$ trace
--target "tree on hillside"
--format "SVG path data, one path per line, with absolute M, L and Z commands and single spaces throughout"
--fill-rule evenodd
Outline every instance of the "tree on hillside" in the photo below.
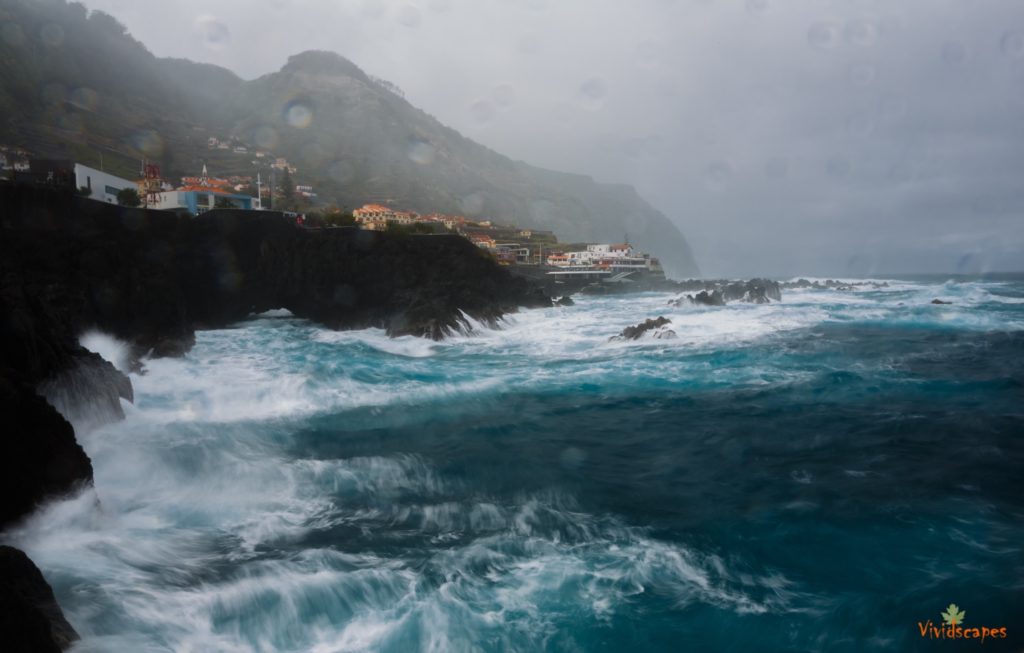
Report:
M 136 189 L 132 188 L 125 188 L 117 192 L 116 198 L 119 205 L 133 208 L 141 205 L 141 199 Z
M 285 210 L 292 210 L 296 207 L 295 196 L 295 186 L 289 169 L 285 167 L 283 172 L 281 184 L 282 188 L 282 202 L 279 208 Z

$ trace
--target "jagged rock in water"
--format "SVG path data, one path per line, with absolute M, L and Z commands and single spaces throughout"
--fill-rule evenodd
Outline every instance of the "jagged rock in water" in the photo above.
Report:
M 951 305 L 952 303 L 953 302 L 941 300 L 941 299 L 936 298 L 931 301 L 931 304 L 938 305 Z
M 574 300 L 570 296 L 566 295 L 559 298 L 553 302 L 553 306 L 574 306 L 575 304 Z
M 103 425 L 124 419 L 124 413 L 119 399 L 133 401 L 133 389 L 129 378 L 115 368 L 112 364 L 93 352 L 84 351 L 77 356 L 74 365 L 55 374 L 40 385 L 39 391 L 58 412 L 74 425 L 78 433 L 83 433 Z
M 675 332 L 664 327 L 672 322 L 663 316 L 653 319 L 648 319 L 637 325 L 628 327 L 622 331 L 619 335 L 613 338 L 615 340 L 637 340 L 646 335 L 655 339 L 669 339 L 677 337 Z
M 7 653 L 58 653 L 70 647 L 79 637 L 67 621 L 54 596 L 52 589 L 36 566 L 23 551 L 12 547 L 0 545 L 0 648 Z
M 691 296 L 687 296 L 691 303 L 709 306 L 724 306 L 725 302 L 724 293 L 720 290 L 715 290 L 709 293 L 705 290 Z

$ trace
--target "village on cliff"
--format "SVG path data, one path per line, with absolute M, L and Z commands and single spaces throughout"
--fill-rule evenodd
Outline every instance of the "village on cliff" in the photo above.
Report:
M 69 188 L 95 201 L 187 213 L 196 216 L 214 209 L 277 210 L 284 199 L 312 202 L 317 196 L 312 186 L 295 184 L 290 177 L 298 171 L 287 159 L 262 151 L 252 153 L 259 159 L 266 159 L 272 175 L 280 173 L 281 182 L 237 175 L 220 178 L 210 175 L 204 163 L 200 175 L 183 177 L 176 186 L 162 178 L 159 167 L 143 162 L 139 180 L 134 181 L 69 160 L 33 158 L 26 150 L 0 145 L 0 177 L 19 182 Z M 366 204 L 350 212 L 331 207 L 306 214 L 295 211 L 284 212 L 305 227 L 349 225 L 372 231 L 402 231 L 422 234 L 449 233 L 461 235 L 492 255 L 499 264 L 554 269 L 563 274 L 604 274 L 663 273 L 659 260 L 635 249 L 628 243 L 560 243 L 552 231 L 501 224 L 485 218 L 435 213 L 422 214 L 389 206 L 389 202 Z M 247 146 L 211 138 L 208 147 L 212 149 L 229 149 L 233 154 L 249 155 Z

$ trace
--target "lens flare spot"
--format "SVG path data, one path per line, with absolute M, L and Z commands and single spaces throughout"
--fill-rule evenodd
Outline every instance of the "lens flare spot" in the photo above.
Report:
M 300 129 L 304 129 L 310 126 L 313 120 L 313 111 L 307 106 L 299 102 L 291 102 L 285 108 L 284 117 L 285 121 L 289 126 Z

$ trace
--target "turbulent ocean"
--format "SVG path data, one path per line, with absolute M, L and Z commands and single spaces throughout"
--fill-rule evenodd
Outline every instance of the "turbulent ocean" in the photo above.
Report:
M 379 330 L 333 332 L 283 313 L 264 314 L 228 329 L 200 332 L 195 348 L 182 359 L 147 360 L 125 420 L 78 436 L 95 467 L 95 489 L 47 507 L 6 537 L 37 561 L 82 640 L 74 651 L 224 651 L 785 651 L 948 650 L 949 643 L 923 637 L 919 624 L 941 624 L 948 605 L 961 607 L 964 626 L 1007 628 L 1008 639 L 956 643 L 957 650 L 1021 650 L 1024 629 L 1024 278 L 905 279 L 848 290 L 785 290 L 781 304 L 669 307 L 669 294 L 579 298 L 573 307 L 522 311 L 501 324 L 442 342 L 387 337 Z M 625 327 L 661 315 L 670 319 L 674 340 L 610 341 Z M 86 342 L 117 362 L 118 344 L 93 334 Z

